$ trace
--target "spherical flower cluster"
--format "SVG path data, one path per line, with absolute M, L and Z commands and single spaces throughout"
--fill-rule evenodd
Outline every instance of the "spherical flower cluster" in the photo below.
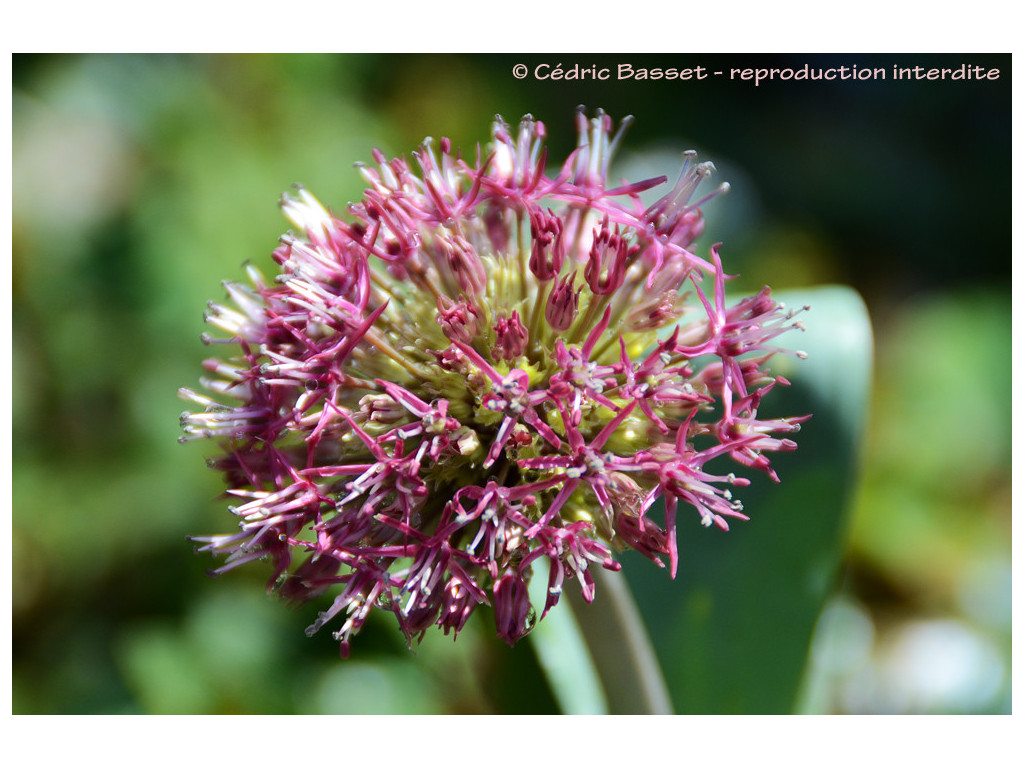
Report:
M 526 591 L 536 562 L 547 560 L 548 586 L 544 614 L 557 603 L 566 580 L 576 580 L 586 600 L 595 598 L 591 564 L 618 571 L 612 552 L 630 547 L 676 573 L 676 516 L 681 504 L 694 508 L 702 524 L 727 529 L 727 519 L 745 517 L 728 487 L 748 484 L 745 478 L 705 470 L 707 462 L 723 455 L 775 477 L 765 453 L 796 448 L 787 437 L 806 418 L 758 419 L 760 400 L 779 382 L 766 368 L 774 337 L 796 324 L 768 290 L 727 307 L 717 245 L 703 259 L 690 248 L 705 226 L 699 206 L 726 187 L 690 202 L 713 167 L 689 154 L 672 191 L 647 208 L 638 196 L 665 178 L 612 186 L 607 165 L 623 134 L 603 112 L 591 119 L 578 112 L 579 144 L 553 177 L 548 175 L 544 124 L 526 116 L 515 133 L 498 118 L 490 147 L 472 160 L 429 138 L 414 156 L 417 166 L 374 152 L 375 165 L 359 167 L 369 187 L 344 218 L 334 216 L 303 188 L 281 205 L 294 227 L 273 254 L 281 273 L 271 281 L 250 265 L 251 286 L 225 284 L 233 307 L 211 304 L 206 320 L 227 335 L 203 340 L 234 345 L 235 356 L 206 360 L 208 396 L 184 388 L 180 394 L 202 408 L 182 415 L 184 438 L 218 438 L 224 450 L 210 463 L 225 474 L 239 530 L 232 534 L 195 538 L 201 550 L 228 555 L 218 574 L 259 558 L 273 562 L 272 588 L 296 602 L 335 592 L 334 601 L 306 631 L 309 635 L 337 618 L 342 655 L 373 609 L 393 613 L 410 643 L 434 624 L 457 635 L 479 603 L 492 606 L 498 635 L 511 645 L 527 633 L 537 618 Z

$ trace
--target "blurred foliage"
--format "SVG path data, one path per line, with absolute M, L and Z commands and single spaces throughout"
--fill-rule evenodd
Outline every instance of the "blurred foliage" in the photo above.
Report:
M 872 641 L 846 652 L 864 655 L 864 664 L 840 671 L 831 706 L 854 712 L 1008 712 L 1010 708 L 1011 588 L 1011 438 L 1008 408 L 1011 400 L 1009 363 L 1011 307 L 1008 292 L 1000 288 L 966 286 L 958 290 L 915 297 L 886 324 L 888 337 L 880 347 L 868 456 L 851 537 L 846 601 L 839 601 L 841 620 L 867 623 Z M 825 638 L 822 653 L 831 654 L 832 642 Z M 844 633 L 841 626 L 834 633 L 836 643 Z
M 407 153 L 426 135 L 446 135 L 471 153 L 497 112 L 512 120 L 529 111 L 548 124 L 554 158 L 573 147 L 572 112 L 578 103 L 636 117 L 620 165 L 673 176 L 681 150 L 694 146 L 715 163 L 734 191 L 709 207 L 708 243 L 719 239 L 737 291 L 840 282 L 864 295 L 876 330 L 877 365 L 863 468 L 843 569 L 822 566 L 821 594 L 841 575 L 842 589 L 818 624 L 801 701 L 804 711 L 1009 711 L 1010 325 L 1010 56 L 967 57 L 1008 74 L 998 81 L 797 83 L 517 81 L 510 74 L 513 63 L 572 62 L 580 57 L 415 55 L 324 56 L 20 55 L 13 59 L 13 710 L 20 713 L 557 712 L 531 643 L 510 650 L 495 640 L 487 611 L 475 617 L 458 641 L 432 634 L 411 654 L 386 620 L 371 621 L 343 665 L 328 632 L 308 640 L 301 631 L 321 606 L 286 607 L 263 595 L 264 572 L 236 573 L 211 581 L 184 536 L 227 528 L 218 478 L 204 467 L 205 445 L 178 445 L 178 389 L 199 376 L 203 308 L 248 260 L 265 266 L 284 224 L 273 202 L 290 184 L 301 183 L 338 210 L 361 193 L 353 162 L 369 160 L 371 148 Z M 727 579 L 721 559 L 755 549 L 767 564 L 785 563 L 803 539 L 784 508 L 753 511 L 754 520 L 721 537 L 674 582 L 654 570 L 647 598 L 742 621 L 738 606 L 759 600 L 784 623 L 795 602 L 748 582 L 736 607 L 699 599 L 697 580 Z M 787 645 L 786 673 L 738 665 L 726 699 L 704 699 L 717 711 L 778 711 L 767 687 L 793 688 L 807 637 Z M 740 624 L 714 667 L 687 662 L 687 639 L 648 610 L 651 637 L 664 650 L 677 641 L 675 666 L 710 690 L 732 661 L 759 648 L 762 630 Z M 595 64 L 750 66 L 838 65 L 853 57 L 593 56 Z M 806 427 L 808 443 L 784 462 L 782 486 L 766 488 L 762 504 L 780 503 L 791 479 L 812 508 L 833 489 L 798 484 L 802 469 L 821 467 L 832 444 Z M 959 66 L 963 56 L 866 56 L 857 66 Z M 931 659 L 923 672 L 905 659 Z

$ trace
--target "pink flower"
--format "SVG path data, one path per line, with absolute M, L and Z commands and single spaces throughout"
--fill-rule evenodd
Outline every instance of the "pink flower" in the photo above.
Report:
M 725 189 L 724 185 L 696 203 L 690 199 L 713 168 L 689 155 L 674 189 L 648 208 L 637 197 L 664 178 L 608 187 L 608 164 L 623 135 L 602 112 L 590 120 L 580 111 L 578 146 L 555 174 L 547 173 L 544 125 L 527 116 L 515 133 L 499 119 L 488 152 L 472 161 L 429 139 L 414 156 L 418 169 L 375 151 L 375 165 L 360 168 L 368 186 L 362 200 L 337 217 L 303 189 L 281 203 L 294 228 L 273 253 L 281 273 L 272 281 L 249 267 L 251 286 L 226 284 L 232 307 L 213 304 L 207 317 L 235 354 L 206 361 L 208 396 L 184 388 L 180 394 L 200 407 L 183 415 L 184 439 L 210 437 L 222 445 L 213 465 L 224 473 L 239 529 L 235 534 L 195 538 L 202 550 L 227 556 L 217 574 L 259 558 L 273 562 L 272 586 L 293 601 L 335 595 L 307 632 L 337 621 L 342 654 L 373 610 L 393 613 L 410 642 L 434 625 L 457 635 L 479 604 L 491 604 L 499 636 L 511 644 L 528 632 L 536 618 L 527 590 L 536 560 L 546 559 L 550 578 L 543 615 L 557 604 L 566 581 L 577 580 L 586 600 L 595 599 L 591 564 L 617 571 L 614 551 L 629 547 L 676 572 L 675 527 L 681 503 L 695 510 L 701 523 L 727 528 L 727 518 L 745 517 L 729 488 L 748 481 L 704 469 L 709 460 L 724 456 L 775 478 L 767 453 L 796 448 L 789 436 L 805 418 L 759 419 L 760 402 L 781 380 L 767 369 L 775 336 L 798 323 L 764 291 L 728 307 L 717 244 L 704 259 L 692 247 L 705 225 L 698 206 Z

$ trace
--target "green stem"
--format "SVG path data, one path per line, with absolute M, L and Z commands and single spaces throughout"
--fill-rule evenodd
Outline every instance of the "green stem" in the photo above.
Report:
M 607 697 L 611 714 L 673 714 L 669 693 L 648 634 L 623 574 L 595 568 L 593 574 L 597 589 L 594 603 L 588 604 L 576 590 L 567 590 L 569 601 L 589 648 Z
M 575 586 L 568 584 L 562 600 L 531 634 L 541 664 L 557 701 L 565 714 L 673 714 L 671 700 L 651 643 L 625 579 L 622 575 L 595 568 L 593 573 L 596 589 L 595 601 L 588 605 Z M 546 598 L 547 573 L 539 560 L 531 584 L 531 599 L 539 611 Z

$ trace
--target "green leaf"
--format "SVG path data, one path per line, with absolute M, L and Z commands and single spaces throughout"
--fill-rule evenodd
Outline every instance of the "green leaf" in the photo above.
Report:
M 802 317 L 807 332 L 791 331 L 779 338 L 781 347 L 808 352 L 806 361 L 788 355 L 774 357 L 770 367 L 793 382 L 790 388 L 777 388 L 766 397 L 759 414 L 768 418 L 814 413 L 797 436 L 799 450 L 772 457 L 781 485 L 759 476 L 740 494 L 750 521 L 736 521 L 729 532 L 705 528 L 681 512 L 678 522 L 680 562 L 676 580 L 632 552 L 623 556 L 623 567 L 651 637 L 677 713 L 787 713 L 793 710 L 814 625 L 825 601 L 834 588 L 843 547 L 871 381 L 872 337 L 868 314 L 860 297 L 849 288 L 831 286 L 779 294 L 778 298 L 792 306 L 809 305 L 813 308 Z
M 608 706 L 605 695 L 595 664 L 579 626 L 563 595 L 562 603 L 536 624 L 530 635 L 539 662 L 561 712 L 565 714 L 608 714 Z M 530 583 L 530 600 L 536 611 L 542 611 L 547 599 L 548 575 L 545 559 L 541 558 L 534 565 L 534 575 Z
M 596 601 L 588 606 L 571 591 L 567 594 L 574 611 L 555 610 L 540 624 L 531 636 L 555 696 L 565 713 L 597 712 L 606 704 L 611 713 L 789 713 L 795 705 L 814 624 L 834 586 L 846 536 L 847 514 L 856 477 L 871 384 L 873 351 L 871 325 L 862 299 L 850 288 L 830 286 L 777 294 L 777 299 L 795 307 L 810 305 L 803 334 L 793 330 L 779 337 L 781 347 L 807 352 L 807 360 L 782 354 L 771 361 L 772 370 L 793 382 L 790 388 L 777 387 L 766 399 L 759 414 L 769 418 L 814 413 L 798 435 L 799 451 L 773 456 L 781 485 L 759 476 L 741 493 L 750 522 L 737 522 L 728 533 L 705 528 L 679 515 L 680 563 L 676 580 L 634 552 L 622 556 L 624 576 L 601 572 Z M 543 605 L 544 595 L 538 590 L 531 595 L 534 605 Z M 544 573 L 533 581 L 546 587 Z

